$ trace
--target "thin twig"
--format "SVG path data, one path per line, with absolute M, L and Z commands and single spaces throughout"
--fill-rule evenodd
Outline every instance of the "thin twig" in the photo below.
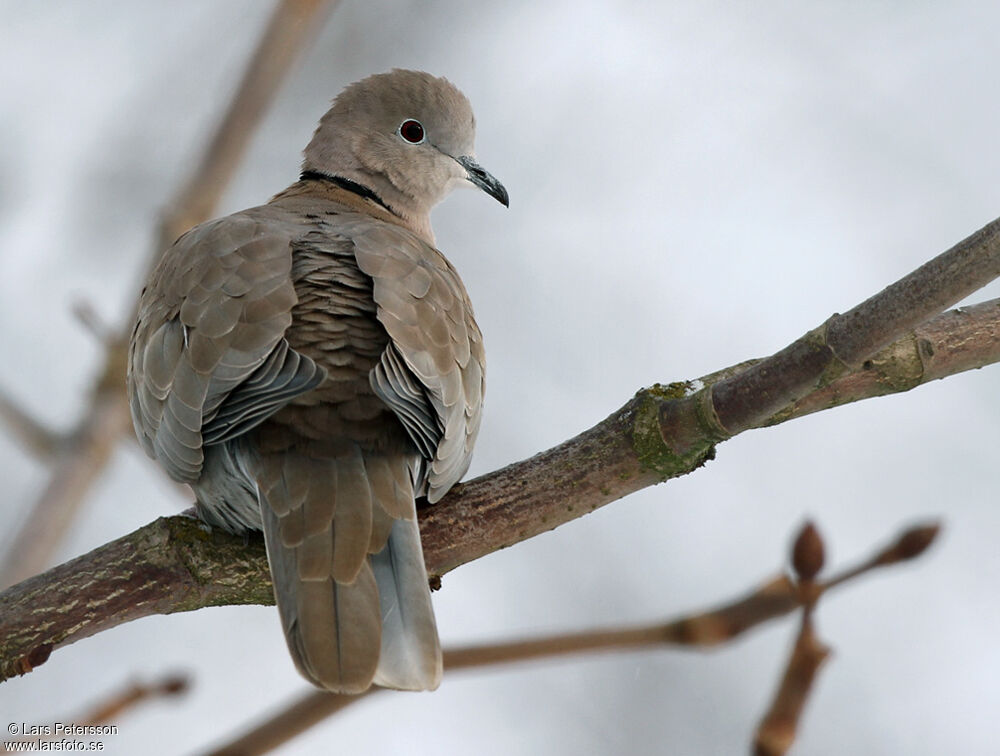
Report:
M 760 723 L 755 737 L 754 756 L 783 756 L 794 741 L 805 704 L 812 689 L 820 667 L 830 654 L 830 649 L 820 642 L 814 630 L 810 609 L 804 609 L 801 627 L 780 684 L 770 707 Z
M 41 422 L 22 409 L 14 400 L 5 393 L 0 392 L 0 421 L 19 444 L 27 451 L 40 460 L 47 461 L 57 454 L 62 447 L 65 440 L 63 436 L 50 430 Z
M 268 753 L 321 722 L 347 706 L 381 693 L 389 693 L 386 689 L 372 687 L 365 693 L 355 695 L 309 692 L 302 695 L 292 703 L 282 707 L 281 711 L 266 718 L 264 722 L 225 744 L 209 751 L 203 756 L 257 756 Z
M 759 724 L 754 740 L 754 756 L 783 756 L 794 741 L 804 707 L 812 688 L 820 665 L 829 656 L 829 650 L 820 644 L 813 628 L 812 613 L 824 588 L 815 581 L 825 562 L 825 545 L 819 531 L 811 521 L 807 521 L 800 530 L 791 550 L 791 562 L 798 586 L 798 591 L 802 604 L 802 616 L 800 630 L 780 683 L 769 708 Z M 855 576 L 860 575 L 860 571 L 854 571 Z
M 86 714 L 72 721 L 83 726 L 104 724 L 118 719 L 125 713 L 138 705 L 160 698 L 179 696 L 185 694 L 190 687 L 190 682 L 186 675 L 173 674 L 151 683 L 130 682 L 123 689 L 108 696 L 97 704 Z
M 35 726 L 38 735 L 5 742 L 40 742 L 44 740 L 61 739 L 69 727 L 93 728 L 112 722 L 140 704 L 147 703 L 161 698 L 174 697 L 186 693 L 190 684 L 188 679 L 182 675 L 171 675 L 151 684 L 132 682 L 128 683 L 123 689 L 115 692 L 100 701 L 87 713 L 79 717 L 53 719 L 62 726 L 58 728 L 50 724 L 39 724 Z
M 102 319 L 92 304 L 85 300 L 79 300 L 73 304 L 72 309 L 73 314 L 88 333 L 101 345 L 107 347 L 113 343 L 116 335 L 114 329 Z
M 874 569 L 914 559 L 924 553 L 940 532 L 939 523 L 929 523 L 911 527 L 899 534 L 894 541 L 854 567 L 844 570 L 834 578 L 821 582 L 815 580 L 823 565 L 825 549 L 822 538 L 813 523 L 805 523 L 796 539 L 792 551 L 792 563 L 798 582 L 796 587 L 802 608 L 801 627 L 782 678 L 771 704 L 758 727 L 754 742 L 755 756 L 783 756 L 794 742 L 806 702 L 812 690 L 820 667 L 830 655 L 830 649 L 821 643 L 815 631 L 812 617 L 818 601 L 827 591 L 857 578 Z
M 818 584 L 816 590 L 803 590 L 801 584 L 782 574 L 773 578 L 747 595 L 707 611 L 659 623 L 623 628 L 577 632 L 541 638 L 444 650 L 444 668 L 448 672 L 594 652 L 615 652 L 667 646 L 710 648 L 732 641 L 751 629 L 805 607 L 811 607 L 823 592 L 860 576 L 874 565 L 883 566 L 893 562 L 885 555 L 906 553 L 909 560 L 920 554 L 923 549 L 897 549 L 898 544 L 921 540 L 925 549 L 934 538 L 927 525 L 905 531 L 894 544 L 864 562 L 869 568 L 848 570 L 834 582 Z M 358 696 L 334 694 L 311 690 L 232 741 L 209 752 L 206 756 L 256 756 L 267 753 L 355 702 L 366 699 L 383 689 L 374 688 Z M 804 628 L 765 727 L 761 726 L 765 737 L 790 735 L 790 743 L 813 676 L 824 656 L 811 631 Z M 815 540 L 803 549 L 806 563 L 822 565 L 822 558 L 816 559 Z M 799 570 L 800 581 L 806 574 Z
M 242 160 L 251 138 L 293 64 L 309 45 L 329 14 L 339 4 L 339 0 L 280 0 L 246 69 L 237 90 L 194 171 L 168 206 L 161 219 L 156 248 L 161 253 L 184 231 L 210 218 Z M 150 267 L 156 263 L 155 255 Z
M 879 551 L 868 560 L 829 579 L 820 586 L 820 592 L 824 592 L 856 578 L 865 573 L 885 566 L 889 566 L 913 559 L 924 553 L 939 535 L 941 526 L 936 522 L 914 526 L 904 531 L 891 543 Z
M 128 407 L 121 393 L 98 390 L 93 399 L 93 403 L 82 424 L 64 444 L 62 452 L 55 461 L 46 485 L 8 548 L 0 573 L 0 585 L 9 585 L 36 573 L 47 565 L 73 522 L 82 494 L 96 479 L 109 459 L 121 435 L 130 424 Z

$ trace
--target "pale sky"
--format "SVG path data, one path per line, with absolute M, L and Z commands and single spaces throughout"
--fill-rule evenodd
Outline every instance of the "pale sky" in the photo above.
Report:
M 470 475 L 478 475 L 552 446 L 603 419 L 644 385 L 693 378 L 741 360 L 771 354 L 838 311 L 846 310 L 1000 215 L 997 8 L 981 3 L 512 2 L 497 4 L 344 0 L 281 92 L 219 214 L 259 204 L 296 178 L 300 152 L 332 97 L 348 82 L 393 67 L 419 68 L 450 78 L 468 95 L 477 113 L 479 161 L 510 191 L 509 211 L 480 193 L 459 192 L 433 214 L 438 244 L 464 277 L 485 336 L 488 360 L 486 415 Z M 1000 371 L 993 367 L 738 437 L 721 445 L 709 466 L 454 571 L 434 599 L 445 646 L 648 621 L 703 609 L 743 593 L 782 566 L 791 534 L 810 515 L 827 538 L 830 564 L 846 565 L 915 520 L 943 517 L 945 534 L 925 559 L 872 577 L 826 598 L 817 611 L 818 630 L 835 651 L 810 699 L 795 754 L 989 754 L 999 741 L 1000 515 L 997 510 Z M 272 4 L 260 2 L 3 2 L 0 19 L 0 386 L 53 426 L 70 427 L 100 363 L 100 347 L 70 314 L 73 302 L 87 301 L 110 323 L 132 306 L 157 212 L 182 180 L 237 80 Z M 280 750 L 280 754 L 744 754 L 779 678 L 797 623 L 786 619 L 711 654 L 657 650 L 455 674 L 435 694 L 381 696 L 345 712 Z M 192 754 L 224 740 L 307 688 L 289 661 L 274 607 L 233 607 L 137 621 L 60 650 L 32 674 L 0 685 L 0 723 L 65 720 L 126 683 L 180 670 L 193 674 L 194 690 L 182 701 L 150 705 L 123 718 L 105 753 Z M 61 562 L 188 505 L 135 445 L 123 443 L 58 556 Z M 45 480 L 45 469 L 0 434 L 0 472 L 7 484 L 0 512 L 8 539 Z M 995 284 L 972 301 L 1000 295 Z

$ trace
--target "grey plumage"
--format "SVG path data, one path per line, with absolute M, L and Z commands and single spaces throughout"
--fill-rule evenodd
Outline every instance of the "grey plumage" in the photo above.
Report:
M 452 84 L 423 73 L 397 70 L 350 85 L 334 102 L 306 150 L 302 179 L 263 205 L 195 227 L 168 249 L 144 289 L 130 348 L 128 386 L 134 424 L 143 447 L 174 478 L 193 486 L 199 514 L 210 524 L 235 531 L 263 529 L 283 627 L 295 664 L 308 679 L 329 690 L 358 693 L 374 682 L 404 689 L 436 688 L 441 676 L 441 658 L 416 519 L 415 496 L 437 501 L 466 472 L 480 423 L 485 365 L 482 341 L 466 291 L 453 267 L 434 246 L 428 212 L 454 185 L 469 182 L 507 204 L 506 190 L 472 160 L 474 120 L 467 100 Z

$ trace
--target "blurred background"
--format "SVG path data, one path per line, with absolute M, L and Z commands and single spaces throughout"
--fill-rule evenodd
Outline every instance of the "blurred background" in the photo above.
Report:
M 997 8 L 981 3 L 506 2 L 344 0 L 282 88 L 218 214 L 258 204 L 297 178 L 299 155 L 330 100 L 348 82 L 393 67 L 421 68 L 452 79 L 470 98 L 478 115 L 478 158 L 511 192 L 509 212 L 479 192 L 458 192 L 434 212 L 437 242 L 462 273 L 485 335 L 489 364 L 486 417 L 470 475 L 481 474 L 554 445 L 601 420 L 644 385 L 692 378 L 747 358 L 769 355 L 836 312 L 849 308 L 1000 215 Z M 999 367 L 966 373 L 904 394 L 843 407 L 728 441 L 709 466 L 450 573 L 434 599 L 444 645 L 654 620 L 710 606 L 743 592 L 782 566 L 792 532 L 810 515 L 828 539 L 829 564 L 846 564 L 913 520 L 942 516 L 944 535 L 923 560 L 872 576 L 826 598 L 817 612 L 818 630 L 835 651 L 809 701 L 796 754 L 981 754 L 1000 743 L 1000 631 Z M 73 426 L 102 362 L 102 347 L 71 314 L 73 303 L 83 301 L 116 326 L 134 305 L 158 213 L 193 167 L 272 10 L 271 2 L 1 1 L 0 7 L 0 387 L 54 428 Z M 358 704 L 283 748 L 282 754 L 692 754 L 745 752 L 781 672 L 797 623 L 789 618 L 710 653 L 667 650 L 578 658 L 452 675 L 434 695 L 389 695 Z M 187 697 L 134 710 L 104 742 L 106 753 L 193 754 L 226 739 L 306 689 L 289 662 L 274 607 L 230 607 L 140 620 L 57 651 L 32 674 L 0 685 L 2 719 L 30 723 L 65 721 L 128 681 L 187 670 L 195 685 Z M 133 443 L 122 443 L 57 556 L 62 562 L 189 504 Z M 0 432 L 1 520 L 8 542 L 47 478 L 47 469 Z

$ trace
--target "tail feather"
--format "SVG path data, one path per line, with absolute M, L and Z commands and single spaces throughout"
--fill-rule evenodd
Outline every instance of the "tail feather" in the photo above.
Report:
M 341 584 L 331 579 L 323 581 L 302 581 L 297 587 L 296 603 L 297 623 L 291 635 L 299 635 L 304 653 L 302 661 L 309 667 L 309 677 L 320 682 L 326 687 L 334 686 L 346 692 L 360 692 L 368 687 L 375 673 L 375 664 L 378 659 L 380 630 L 377 589 L 371 567 L 366 564 L 352 584 Z
M 336 692 L 359 693 L 373 683 L 401 689 L 436 689 L 441 677 L 441 656 L 416 519 L 413 490 L 407 457 L 364 454 L 353 444 L 334 455 L 317 458 L 290 449 L 274 455 L 261 455 L 251 467 L 256 473 L 263 527 L 279 611 L 290 651 L 300 672 L 313 683 Z
M 352 444 L 351 454 L 335 459 L 336 480 L 333 487 L 323 491 L 322 496 L 334 498 L 333 554 L 332 571 L 333 578 L 340 583 L 351 583 L 366 560 L 372 524 L 373 494 L 361 450 Z
M 380 657 L 374 681 L 381 686 L 411 690 L 436 690 L 442 678 L 442 658 L 431 601 L 417 522 L 415 518 L 395 521 L 386 546 L 371 558 L 380 598 L 382 629 Z

